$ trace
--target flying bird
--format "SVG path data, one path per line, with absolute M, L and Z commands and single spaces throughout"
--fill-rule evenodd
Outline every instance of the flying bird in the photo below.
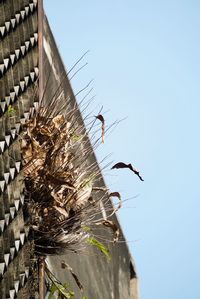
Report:
M 132 171 L 138 176 L 141 181 L 144 181 L 142 177 L 140 176 L 139 171 L 134 168 L 133 167 L 131 164 L 126 164 L 122 162 L 120 162 L 116 164 L 110 169 L 117 169 L 124 168 L 128 168 Z
M 102 125 L 102 143 L 104 143 L 104 139 L 105 129 L 105 122 L 104 117 L 100 114 L 94 117 L 97 117 L 95 118 L 101 121 Z

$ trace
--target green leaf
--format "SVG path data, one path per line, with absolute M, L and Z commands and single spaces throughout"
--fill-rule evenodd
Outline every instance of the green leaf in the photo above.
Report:
M 57 299 L 63 299 L 63 297 L 67 299 L 71 299 L 74 295 L 74 292 L 72 291 L 68 291 L 67 289 L 68 285 L 67 284 L 63 284 L 63 285 L 58 283 L 55 281 L 53 281 L 51 286 L 50 293 L 48 297 L 48 299 L 52 299 L 56 291 L 57 293 L 58 291 L 58 295 Z
M 87 226 L 83 226 L 82 229 L 84 232 L 87 232 L 91 231 L 91 228 Z
M 13 115 L 16 111 L 10 104 L 8 107 L 8 114 Z
M 57 287 L 59 287 L 59 291 L 65 298 L 69 299 L 73 297 L 74 296 L 74 292 L 72 291 L 67 291 L 66 289 L 67 285 L 65 284 L 63 285 Z
M 94 174 L 90 174 L 89 177 L 84 180 L 81 185 L 82 188 L 86 186 L 90 187 L 95 179 L 96 178 L 96 174 L 92 173 Z
M 55 284 L 53 282 L 50 289 L 50 295 L 49 293 L 48 299 L 52 299 L 54 295 L 55 292 L 58 291 L 58 290 Z
M 109 261 L 111 260 L 111 256 L 108 248 L 100 242 L 95 238 L 93 237 L 89 237 L 87 240 L 87 242 L 91 245 L 95 246 L 96 247 L 106 256 Z
M 49 294 L 50 298 L 48 296 L 48 299 L 54 298 L 52 297 L 57 290 L 58 294 L 58 295 L 57 299 L 64 299 L 62 298 L 69 299 L 70 299 L 75 296 L 73 295 L 76 294 L 72 291 L 67 288 L 69 288 L 69 284 L 65 283 L 63 284 L 59 281 L 56 278 L 53 274 L 48 268 L 45 269 L 48 277 L 52 283 L 51 289 L 51 293 Z
M 73 141 L 79 141 L 82 137 L 82 135 L 73 134 L 71 137 Z
M 71 139 L 76 142 L 77 141 L 79 141 L 83 136 L 84 135 L 79 135 L 76 133 L 76 129 L 74 128 L 72 128 L 69 133 L 70 133 Z
M 57 283 L 55 283 L 56 286 L 59 293 L 59 296 L 63 297 L 61 296 L 65 297 L 63 298 L 69 299 L 73 297 L 74 295 L 74 293 L 75 292 L 66 290 L 66 283 L 65 285 L 61 285 Z

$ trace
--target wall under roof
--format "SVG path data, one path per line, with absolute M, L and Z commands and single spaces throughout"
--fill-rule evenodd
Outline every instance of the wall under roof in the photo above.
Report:
M 20 146 L 20 134 L 22 125 L 29 116 L 31 107 L 34 107 L 34 84 L 37 80 L 38 74 L 37 62 L 38 58 L 37 51 L 37 5 L 36 1 L 21 0 L 0 1 L 0 298 L 31 298 L 30 294 L 34 295 L 34 288 L 31 292 L 32 279 L 30 272 L 30 245 L 27 241 L 28 233 L 28 228 L 25 224 L 23 212 L 24 200 L 24 188 L 23 177 L 21 173 L 22 164 Z

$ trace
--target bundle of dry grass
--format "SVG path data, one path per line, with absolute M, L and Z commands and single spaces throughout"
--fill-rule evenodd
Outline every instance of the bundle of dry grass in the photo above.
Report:
M 51 106 L 45 108 L 40 106 L 37 112 L 25 125 L 25 131 L 22 141 L 22 154 L 24 162 L 24 172 L 26 191 L 28 195 L 28 207 L 30 218 L 32 234 L 35 242 L 35 251 L 41 254 L 58 254 L 62 253 L 66 250 L 77 251 L 89 236 L 90 232 L 85 228 L 98 223 L 102 215 L 101 210 L 102 206 L 97 202 L 96 204 L 92 197 L 92 190 L 94 181 L 98 180 L 100 171 L 95 164 L 88 164 L 87 157 L 91 154 L 92 150 L 88 143 L 87 133 L 77 120 L 77 107 L 73 107 L 68 114 L 58 114 L 54 117 L 56 101 L 52 101 Z

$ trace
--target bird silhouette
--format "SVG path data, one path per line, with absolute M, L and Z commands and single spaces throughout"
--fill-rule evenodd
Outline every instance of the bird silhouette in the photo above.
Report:
M 127 168 L 134 172 L 139 178 L 141 181 L 144 181 L 142 177 L 140 176 L 139 171 L 134 168 L 133 167 L 131 164 L 126 164 L 122 162 L 120 162 L 116 163 L 114 166 L 113 165 L 111 169 L 116 169 Z

